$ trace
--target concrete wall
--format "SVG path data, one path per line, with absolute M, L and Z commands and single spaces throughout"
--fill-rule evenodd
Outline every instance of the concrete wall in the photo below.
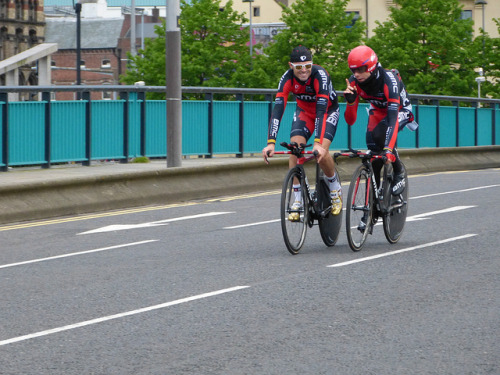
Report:
M 0 182 L 0 223 L 43 219 L 56 216 L 71 215 L 142 206 L 174 203 L 261 191 L 268 191 L 280 188 L 288 167 L 288 157 L 274 157 L 269 165 L 265 164 L 260 156 L 252 158 L 228 158 L 196 159 L 177 168 L 166 168 L 165 163 L 154 165 L 110 165 L 102 167 L 80 167 L 63 170 L 43 170 L 27 172 L 7 172 Z M 410 175 L 442 171 L 493 168 L 500 168 L 500 146 L 482 146 L 478 147 L 425 149 L 413 150 L 401 150 L 400 155 Z M 340 158 L 337 168 L 344 184 L 350 181 L 353 171 L 361 163 L 358 159 Z M 308 173 L 314 173 L 314 163 L 309 163 Z

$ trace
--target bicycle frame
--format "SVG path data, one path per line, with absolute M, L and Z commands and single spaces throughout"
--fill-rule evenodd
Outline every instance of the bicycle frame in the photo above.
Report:
M 304 164 L 317 158 L 317 151 L 305 151 L 305 148 L 312 146 L 303 144 L 299 145 L 295 143 L 288 144 L 284 142 L 280 144 L 289 151 L 278 151 L 274 154 L 289 155 L 293 155 L 297 157 L 297 164 L 289 170 L 284 180 L 281 198 L 281 223 L 284 240 L 288 250 L 293 254 L 297 254 L 300 250 L 304 243 L 306 235 L 307 227 L 312 228 L 316 221 L 319 227 L 319 231 L 324 244 L 329 247 L 334 246 L 338 238 L 341 226 L 342 218 L 342 214 L 334 215 L 331 214 L 332 208 L 329 185 L 323 181 L 318 163 L 316 163 L 316 185 L 314 190 L 310 186 L 304 166 Z M 302 189 L 301 194 L 303 205 L 303 210 L 298 209 L 291 210 L 290 199 L 290 191 L 298 180 L 301 180 Z
M 292 150 L 284 151 L 275 151 L 274 155 L 275 154 L 282 155 L 295 155 L 297 158 L 297 167 L 299 167 L 300 171 L 304 178 L 306 191 L 306 194 L 310 202 L 315 204 L 311 205 L 312 210 L 311 215 L 312 213 L 311 221 L 308 223 L 311 228 L 315 219 L 319 216 L 323 217 L 327 216 L 331 209 L 330 207 L 320 212 L 317 206 L 313 195 L 311 189 L 307 176 L 304 169 L 304 164 L 312 160 L 315 160 L 317 156 L 317 151 L 306 151 L 305 148 L 312 145 L 307 145 L 303 144 Z M 320 165 L 316 164 L 316 186 L 319 181 L 319 166 Z M 285 147 L 289 146 L 285 143 L 281 145 Z
M 372 230 L 378 218 L 382 218 L 384 231 L 387 240 L 392 244 L 398 241 L 403 230 L 407 212 L 407 201 L 408 187 L 396 197 L 392 195 L 391 187 L 394 177 L 392 170 L 387 164 L 387 158 L 383 155 L 357 151 L 351 150 L 333 154 L 335 159 L 340 156 L 344 156 L 352 158 L 357 157 L 361 158 L 362 165 L 357 168 L 351 180 L 351 185 L 349 189 L 346 222 L 346 228 L 349 245 L 353 251 L 360 251 L 365 242 L 367 234 L 372 234 Z M 377 181 L 373 164 L 376 160 L 385 163 L 381 169 L 380 182 Z
M 367 152 L 363 152 L 355 150 L 349 150 L 349 152 L 345 152 L 335 153 L 334 155 L 335 161 L 338 156 L 344 156 L 352 158 L 357 157 L 361 158 L 363 163 L 368 169 L 370 171 L 369 180 L 374 192 L 374 197 L 378 207 L 376 208 L 380 211 L 384 210 L 383 203 L 380 198 L 379 191 L 380 185 L 379 187 L 374 177 L 374 172 L 372 164 L 374 160 L 380 160 L 385 163 L 387 159 L 384 155 L 372 154 Z M 370 192 L 371 191 L 367 190 L 366 195 L 365 204 L 368 204 L 369 196 Z M 359 186 L 355 186 L 356 192 L 357 192 Z M 359 179 L 356 183 L 359 184 Z

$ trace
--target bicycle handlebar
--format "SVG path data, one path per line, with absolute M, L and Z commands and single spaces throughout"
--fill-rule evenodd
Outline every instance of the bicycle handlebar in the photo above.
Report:
M 334 153 L 334 157 L 335 161 L 339 156 L 346 156 L 352 158 L 358 157 L 362 159 L 381 159 L 384 163 L 387 161 L 387 157 L 384 155 L 371 153 L 370 151 L 366 152 L 361 151 L 352 149 L 347 149 L 349 150 L 341 150 L 340 152 Z
M 304 155 L 308 154 L 312 154 L 314 156 L 309 159 L 316 158 L 319 154 L 317 150 L 311 151 L 306 151 L 305 149 L 312 146 L 312 144 L 302 144 L 298 145 L 296 142 L 292 142 L 289 144 L 285 142 L 281 142 L 280 145 L 288 149 L 288 151 L 275 151 L 274 154 L 282 155 L 287 154 L 292 154 L 298 157 L 299 158 L 304 158 Z M 266 158 L 265 157 L 266 163 L 269 163 L 268 159 Z M 268 150 L 267 156 L 269 156 L 269 152 Z

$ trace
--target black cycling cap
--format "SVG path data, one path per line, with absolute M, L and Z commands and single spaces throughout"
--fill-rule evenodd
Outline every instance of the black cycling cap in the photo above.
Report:
M 300 46 L 294 48 L 290 56 L 290 62 L 295 63 L 297 62 L 312 61 L 312 55 L 309 49 L 301 45 L 298 45 Z

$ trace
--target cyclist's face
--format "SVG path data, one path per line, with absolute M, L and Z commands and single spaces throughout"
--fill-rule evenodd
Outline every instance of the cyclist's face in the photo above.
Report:
M 299 80 L 303 81 L 307 81 L 307 79 L 311 76 L 312 68 L 312 61 L 303 61 L 305 62 L 295 63 L 289 63 L 290 68 L 293 69 L 294 74 Z
M 371 73 L 367 71 L 367 67 L 365 66 L 361 66 L 361 67 L 353 69 L 351 69 L 352 71 L 354 76 L 358 82 L 363 82 L 369 78 L 371 74 Z

